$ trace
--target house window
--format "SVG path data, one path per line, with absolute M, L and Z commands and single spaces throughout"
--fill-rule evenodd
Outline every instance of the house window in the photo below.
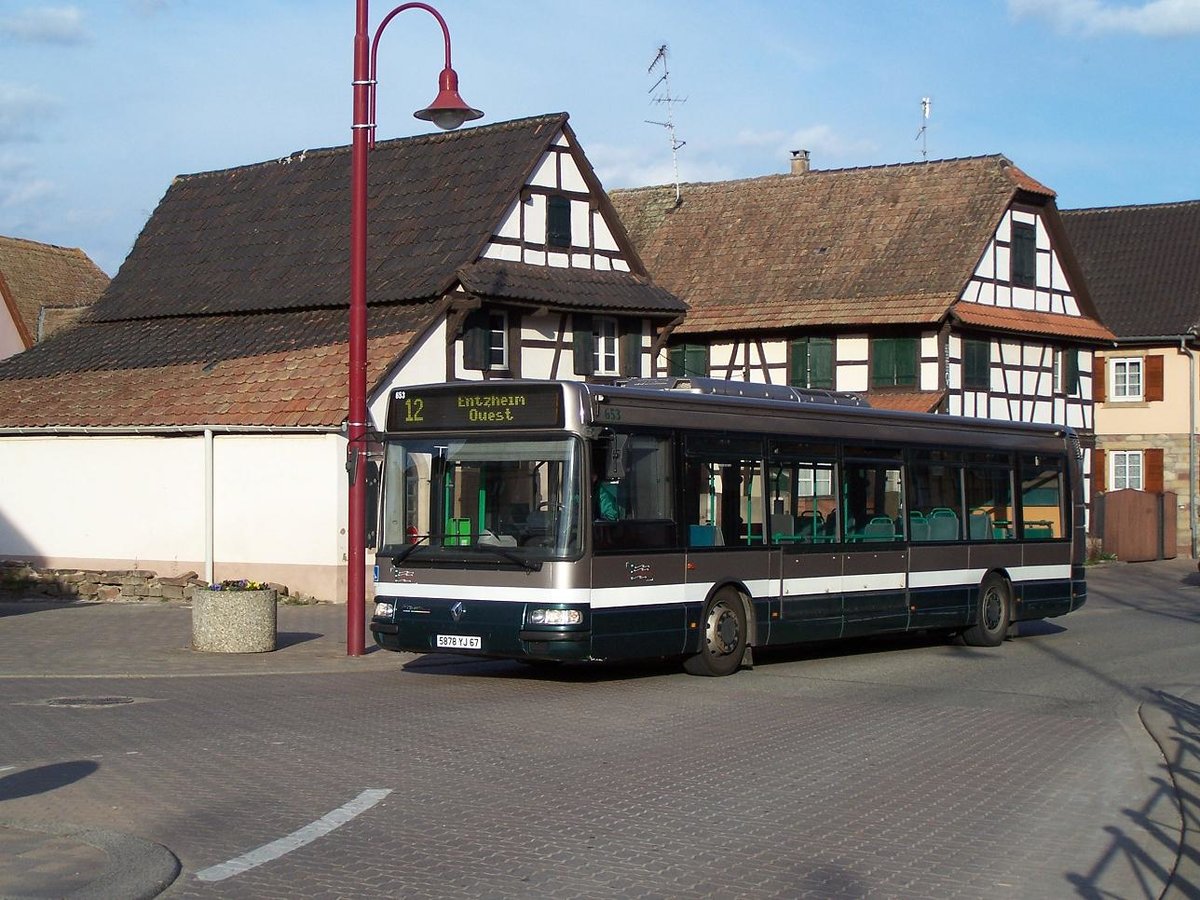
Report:
M 707 346 L 694 344 L 684 344 L 671 347 L 669 351 L 668 366 L 668 375 L 679 377 L 706 377 L 709 372 L 709 359 Z
M 1139 401 L 1143 399 L 1143 362 L 1141 358 L 1111 359 L 1111 376 L 1112 382 L 1111 399 L 1115 401 Z
M 915 387 L 917 383 L 918 343 L 916 338 L 872 338 L 871 343 L 871 387 Z
M 1143 470 L 1143 451 L 1109 451 L 1109 465 L 1111 473 L 1111 483 L 1110 488 L 1114 490 L 1131 489 L 1142 490 L 1144 485 Z
M 990 369 L 991 355 L 990 342 L 986 340 L 970 339 L 963 339 L 963 388 L 978 390 L 986 390 L 990 388 Z
M 547 231 L 546 242 L 549 247 L 569 248 L 572 244 L 571 227 L 571 204 L 569 198 L 559 195 L 550 195 L 547 201 Z
M 618 326 L 616 318 L 604 317 L 596 317 L 593 321 L 593 370 L 596 375 L 619 375 L 618 334 Z
M 834 364 L 833 341 L 827 337 L 812 337 L 793 340 L 790 345 L 789 384 L 795 387 L 817 389 L 832 389 L 834 385 Z
M 1033 225 L 1013 222 L 1012 227 L 1011 252 L 1011 282 L 1016 285 L 1032 287 L 1036 285 L 1036 229 Z
M 509 366 L 508 316 L 506 312 L 489 312 L 488 319 L 488 370 L 507 370 Z

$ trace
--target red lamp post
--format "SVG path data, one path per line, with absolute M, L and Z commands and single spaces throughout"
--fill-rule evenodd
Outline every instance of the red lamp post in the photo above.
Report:
M 457 76 L 451 65 L 450 35 L 444 19 L 432 6 L 417 2 L 404 3 L 387 14 L 368 45 L 368 0 L 356 0 L 356 29 L 354 43 L 353 110 L 351 174 L 351 236 L 349 346 L 349 405 L 347 421 L 347 469 L 349 476 L 347 590 L 347 655 L 358 656 L 364 654 L 365 594 L 365 462 L 368 415 L 366 400 L 366 335 L 367 331 L 366 288 L 368 148 L 374 144 L 377 47 L 382 31 L 397 14 L 413 7 L 432 13 L 444 31 L 445 63 L 439 78 L 439 91 L 433 103 L 413 115 L 449 131 L 483 114 L 467 105 L 457 93 Z

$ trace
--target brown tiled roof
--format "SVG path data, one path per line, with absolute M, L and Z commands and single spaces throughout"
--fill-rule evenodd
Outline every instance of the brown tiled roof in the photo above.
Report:
M 945 396 L 945 390 L 939 391 L 871 391 L 866 394 L 865 398 L 872 408 L 911 412 L 928 413 L 938 411 Z
M 821 325 L 859 325 L 937 322 L 957 299 L 1010 203 L 1018 196 L 1041 203 L 1053 194 L 999 155 L 893 166 L 821 171 L 726 182 L 682 185 L 682 202 L 675 207 L 673 186 L 612 191 L 611 198 L 654 281 L 689 304 L 690 311 L 679 334 Z
M 1184 334 L 1200 325 L 1200 201 L 1062 211 L 1060 215 L 1100 317 L 1120 339 L 1131 339 Z
M 647 279 L 627 272 L 590 270 L 529 265 L 490 259 L 482 259 L 459 269 L 459 279 L 466 290 L 476 294 L 558 308 L 582 308 L 628 312 L 683 313 L 687 307 L 672 294 L 650 283 Z
M 349 274 L 350 147 L 306 151 L 275 161 L 177 178 L 166 193 L 93 315 L 96 321 L 135 318 L 339 306 L 347 302 Z M 377 143 L 369 155 L 368 299 L 372 304 L 435 297 L 450 287 L 456 269 L 476 258 L 549 143 L 568 122 L 565 112 L 485 126 Z
M 0 364 L 0 428 L 238 425 L 289 427 L 337 426 L 346 416 L 348 345 L 345 335 L 345 314 L 339 311 L 308 311 L 218 318 L 208 322 L 180 319 L 155 322 L 98 324 L 75 329 Z M 375 310 L 368 337 L 368 384 L 374 384 L 428 323 L 438 305 L 420 304 L 381 315 Z M 143 340 L 130 341 L 140 328 Z
M 44 307 L 85 307 L 96 300 L 109 282 L 108 277 L 79 249 L 62 247 L 10 237 L 0 236 L 0 293 L 4 296 L 2 302 L 14 312 L 23 335 L 29 345 L 37 340 L 39 316 Z
M 177 178 L 148 222 L 120 272 L 82 323 L 0 364 L 0 428 L 211 425 L 334 426 L 344 418 L 347 392 L 349 147 L 298 153 L 283 160 Z M 594 300 L 602 308 L 644 310 L 670 319 L 683 308 L 679 301 L 647 282 L 636 258 L 631 273 L 532 272 L 523 267 L 472 266 L 548 147 L 561 131 L 570 135 L 566 114 L 554 114 L 460 131 L 378 143 L 370 155 L 370 242 L 368 264 L 369 384 L 382 376 L 445 308 L 442 296 L 463 274 L 480 292 L 562 306 Z
M 992 306 L 970 302 L 958 302 L 951 310 L 951 316 L 964 325 L 984 327 L 991 330 L 1008 331 L 1016 333 L 1040 334 L 1084 341 L 1112 341 L 1115 337 L 1110 330 L 1094 319 L 1060 314 L 1038 312 L 1013 308 Z

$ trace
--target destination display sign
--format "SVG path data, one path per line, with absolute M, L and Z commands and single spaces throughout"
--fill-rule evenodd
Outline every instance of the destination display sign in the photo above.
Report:
M 392 392 L 387 424 L 388 432 L 435 430 L 497 430 L 515 428 L 555 428 L 563 426 L 562 389 L 556 385 L 477 385 L 466 384 L 423 388 L 400 388 Z

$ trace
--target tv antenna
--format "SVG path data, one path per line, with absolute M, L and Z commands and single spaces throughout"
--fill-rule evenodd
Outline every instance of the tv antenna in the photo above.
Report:
M 662 93 L 653 98 L 653 102 L 663 104 L 666 108 L 666 121 L 644 120 L 649 124 L 653 124 L 666 128 L 669 136 L 672 154 L 676 200 L 677 207 L 681 200 L 681 194 L 678 165 L 678 151 L 687 143 L 677 139 L 673 118 L 673 108 L 675 104 L 686 102 L 686 98 L 678 99 L 672 96 L 670 86 L 667 60 L 668 54 L 668 46 L 664 44 L 659 47 L 656 55 L 647 71 L 652 74 L 661 62 L 662 74 L 647 92 L 652 92 L 662 86 Z
M 927 136 L 928 121 L 930 117 L 931 107 L 931 97 L 923 97 L 921 101 L 922 115 L 922 124 L 915 139 L 922 141 L 922 153 L 923 161 L 928 161 Z

